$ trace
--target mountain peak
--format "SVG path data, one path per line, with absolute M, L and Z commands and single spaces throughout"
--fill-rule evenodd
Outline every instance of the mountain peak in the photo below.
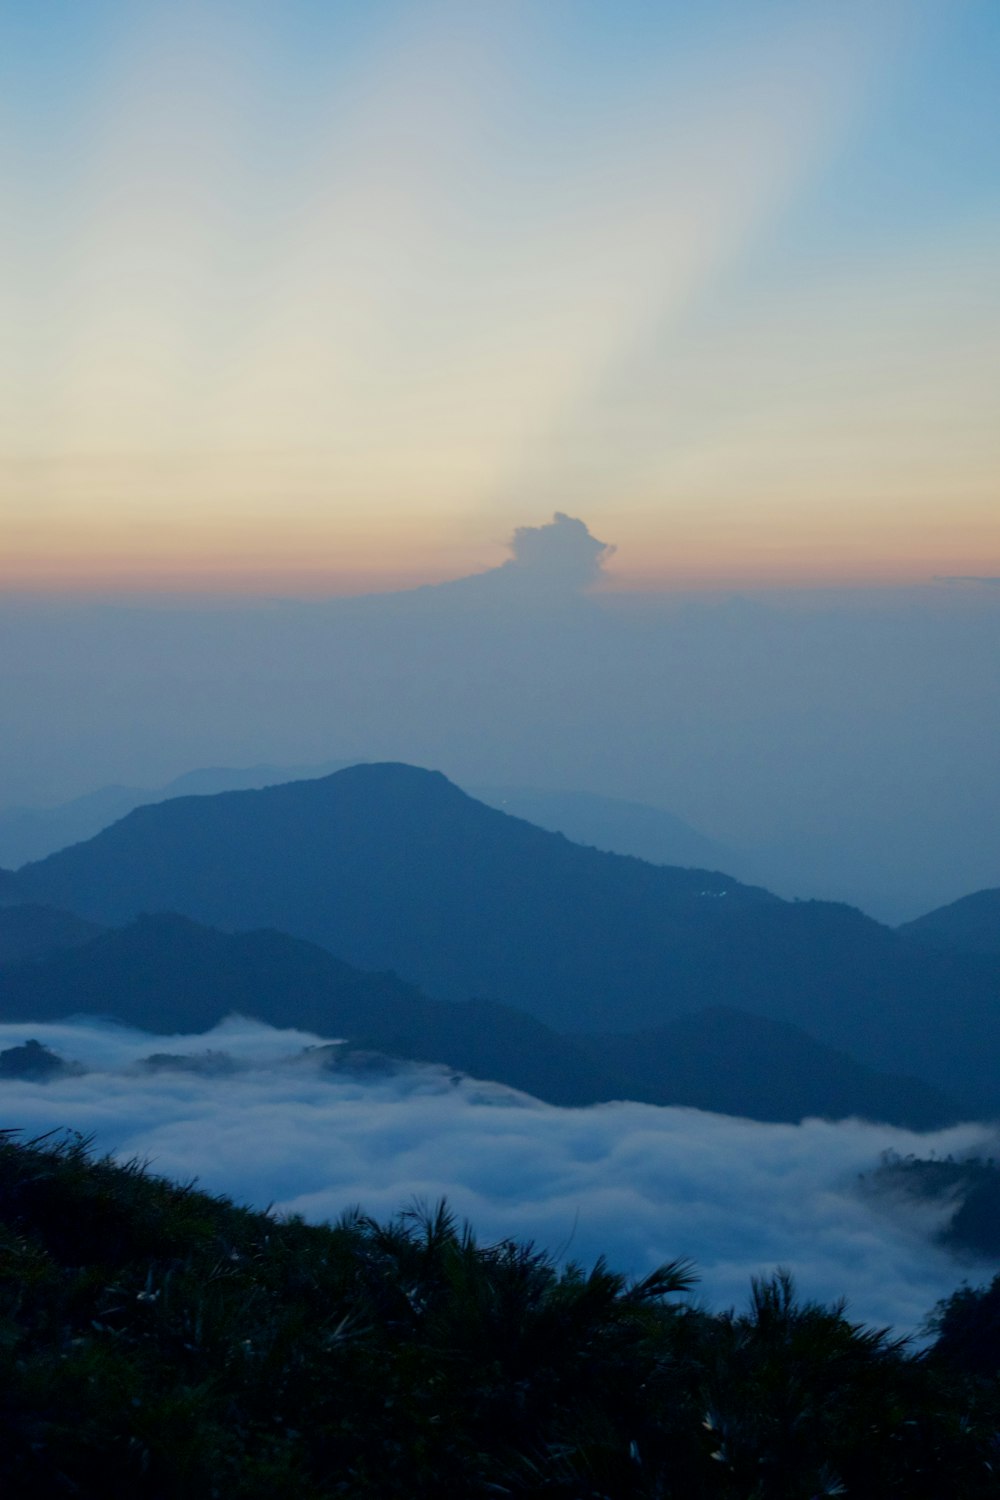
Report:
M 899 930 L 902 934 L 931 947 L 981 955 L 1000 955 L 1000 888 L 987 888 L 967 895 L 947 905 L 938 908 L 913 921 L 902 925 Z
M 417 766 L 406 762 L 389 761 L 359 763 L 336 771 L 321 779 L 328 784 L 334 782 L 342 786 L 362 784 L 370 788 L 398 788 L 413 792 L 448 789 L 461 797 L 466 795 L 440 771 Z

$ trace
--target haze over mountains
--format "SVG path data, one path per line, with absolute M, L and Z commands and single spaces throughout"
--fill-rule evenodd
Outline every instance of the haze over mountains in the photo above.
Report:
M 0 810 L 0 865 L 12 868 L 40 859 L 64 847 L 90 838 L 137 807 L 182 796 L 211 794 L 219 791 L 257 788 L 272 784 L 327 774 L 339 768 L 339 762 L 321 766 L 206 768 L 186 773 L 159 787 L 107 786 L 48 808 L 15 807 Z
M 468 787 L 470 796 L 542 827 L 565 834 L 572 841 L 665 864 L 722 868 L 738 874 L 752 867 L 752 857 L 711 840 L 674 815 L 657 808 L 582 792 L 552 792 L 526 787 Z M 255 789 L 301 779 L 314 779 L 342 768 L 338 762 L 312 766 L 256 766 L 240 768 L 214 767 L 184 774 L 160 788 L 107 787 L 50 808 L 14 808 L 0 811 L 0 866 L 14 868 L 90 838 L 137 807 L 188 795 L 205 795 L 221 791 Z
M 0 745 L 0 777 L 7 806 L 49 807 L 110 783 L 147 788 L 165 785 L 180 767 L 240 764 L 250 758 L 275 767 L 397 759 L 441 769 L 465 788 L 534 788 L 549 795 L 580 791 L 664 810 L 730 851 L 745 851 L 753 866 L 729 860 L 721 867 L 788 896 L 846 899 L 881 919 L 896 923 L 1000 881 L 1000 798 L 994 751 L 1000 740 L 1000 592 L 973 582 L 890 590 L 634 595 L 609 592 L 603 579 L 604 550 L 580 522 L 562 515 L 546 526 L 519 528 L 508 562 L 474 577 L 396 594 L 318 600 L 5 601 L 0 609 L 0 691 L 7 731 Z
M 993 1058 L 1000 1043 L 1000 963 L 991 956 L 932 952 L 849 908 L 818 902 L 789 903 L 716 872 L 660 867 L 578 846 L 470 799 L 439 774 L 393 764 L 355 766 L 325 778 L 253 791 L 184 798 L 138 809 L 93 839 L 6 877 L 6 898 L 68 909 L 91 921 L 119 924 L 145 912 L 172 911 L 231 931 L 266 926 L 322 946 L 359 969 L 392 970 L 441 1001 L 490 1000 L 524 1011 L 561 1033 L 628 1033 L 658 1028 L 696 1012 L 726 1007 L 803 1028 L 812 1037 L 881 1072 L 911 1074 L 954 1098 L 959 1107 L 982 1115 L 1000 1108 Z
M 464 789 L 477 800 L 550 831 L 562 833 L 573 842 L 659 864 L 724 870 L 742 881 L 761 885 L 785 895 L 808 895 L 809 878 L 788 855 L 777 857 L 771 849 L 739 850 L 710 839 L 673 814 L 659 808 L 586 792 L 555 792 L 529 787 L 471 787 Z M 209 767 L 186 773 L 159 788 L 107 787 L 48 809 L 12 808 L 0 812 L 0 865 L 9 871 L 90 838 L 136 808 L 180 797 L 226 791 L 259 789 L 292 781 L 317 779 L 343 768 L 338 761 L 306 766 Z M 1000 915 L 989 892 L 972 894 L 935 912 L 924 914 L 899 929 L 934 946 L 967 947 L 970 951 L 993 952 L 1000 950 Z

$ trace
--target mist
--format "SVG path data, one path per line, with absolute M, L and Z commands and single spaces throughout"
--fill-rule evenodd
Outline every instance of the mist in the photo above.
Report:
M 858 1191 L 858 1174 L 871 1170 L 881 1152 L 959 1154 L 985 1147 L 983 1126 L 966 1125 L 924 1135 L 855 1121 L 772 1126 L 696 1111 L 619 1103 L 572 1110 L 548 1106 L 498 1085 L 457 1076 L 440 1067 L 403 1065 L 384 1076 L 326 1072 L 304 1050 L 323 1039 L 233 1017 L 211 1032 L 188 1037 L 155 1037 L 95 1020 L 0 1026 L 0 1051 L 34 1038 L 91 1072 L 46 1083 L 5 1081 L 5 1116 L 27 1136 L 71 1127 L 122 1160 L 140 1157 L 155 1171 L 252 1204 L 322 1222 L 355 1205 L 386 1219 L 416 1198 L 433 1203 L 445 1197 L 485 1243 L 508 1237 L 533 1241 L 562 1258 L 592 1264 L 602 1253 L 615 1268 L 640 1276 L 668 1258 L 691 1257 L 700 1273 L 697 1297 L 715 1309 L 744 1303 L 752 1276 L 786 1266 L 805 1295 L 829 1302 L 846 1295 L 851 1318 L 913 1332 L 937 1302 L 980 1268 L 957 1261 L 930 1241 L 949 1214 L 947 1206 L 891 1203 Z M 180 1070 L 144 1072 L 139 1062 L 151 1053 L 202 1054 L 223 1051 L 237 1064 L 235 1072 L 218 1079 Z
M 982 886 L 1000 884 L 1000 784 L 994 764 L 1000 737 L 1000 591 L 986 579 L 933 580 L 921 587 L 733 594 L 615 593 L 603 572 L 614 544 L 593 538 L 581 521 L 559 514 L 550 524 L 516 530 L 507 563 L 476 576 L 399 593 L 315 600 L 177 599 L 70 601 L 22 595 L 0 605 L 1 806 L 47 806 L 115 782 L 152 788 L 200 766 L 397 759 L 442 770 L 461 785 L 593 792 L 665 809 L 733 851 L 732 872 L 790 895 L 847 899 L 886 921 L 901 921 Z

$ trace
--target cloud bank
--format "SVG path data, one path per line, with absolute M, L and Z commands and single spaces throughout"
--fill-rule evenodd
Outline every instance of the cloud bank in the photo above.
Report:
M 206 1035 L 162 1038 L 95 1021 L 0 1026 L 0 1051 L 33 1038 L 94 1071 L 49 1083 L 0 1083 L 4 1122 L 31 1135 L 67 1127 L 93 1136 L 96 1149 L 148 1160 L 154 1170 L 254 1204 L 322 1221 L 355 1204 L 383 1218 L 418 1197 L 433 1202 L 444 1195 L 486 1243 L 507 1236 L 532 1240 L 557 1254 L 589 1263 L 603 1252 L 614 1267 L 639 1276 L 666 1258 L 691 1257 L 700 1272 L 699 1296 L 714 1308 L 743 1303 L 751 1275 L 787 1266 L 804 1294 L 826 1301 L 845 1295 L 853 1318 L 909 1331 L 966 1276 L 985 1278 L 985 1269 L 964 1267 L 928 1241 L 944 1210 L 883 1205 L 854 1191 L 858 1176 L 886 1149 L 921 1154 L 971 1151 L 982 1142 L 982 1127 L 967 1125 L 926 1136 L 858 1122 L 766 1125 L 693 1111 L 622 1103 L 568 1111 L 548 1106 L 497 1085 L 456 1078 L 443 1069 L 411 1067 L 394 1076 L 363 1077 L 324 1072 L 300 1052 L 320 1038 L 233 1018 Z M 202 1054 L 207 1049 L 226 1051 L 240 1066 L 222 1079 L 182 1071 L 145 1073 L 137 1064 L 151 1052 Z

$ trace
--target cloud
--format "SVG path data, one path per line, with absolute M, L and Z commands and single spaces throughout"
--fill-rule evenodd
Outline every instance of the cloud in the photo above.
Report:
M 561 585 L 576 589 L 592 584 L 599 578 L 606 563 L 616 551 L 615 547 L 592 536 L 585 522 L 556 511 L 551 522 L 536 527 L 522 526 L 514 531 L 510 545 L 512 557 L 502 568 L 505 573 L 516 571 L 519 577 L 530 577 L 549 587 Z
M 485 1241 L 513 1235 L 587 1263 L 604 1253 L 613 1265 L 635 1275 L 677 1255 L 695 1259 L 702 1277 L 698 1294 L 716 1307 L 742 1303 L 752 1274 L 787 1266 L 805 1294 L 827 1300 L 847 1295 L 852 1317 L 911 1330 L 963 1277 L 962 1267 L 928 1241 L 934 1210 L 883 1206 L 854 1190 L 860 1173 L 873 1167 L 881 1151 L 959 1153 L 981 1145 L 982 1129 L 969 1125 L 928 1136 L 855 1122 L 769 1126 L 693 1111 L 623 1103 L 578 1110 L 557 1110 L 500 1086 L 453 1078 L 445 1069 L 415 1067 L 375 1080 L 324 1073 L 300 1059 L 301 1047 L 317 1039 L 235 1018 L 205 1036 L 157 1038 L 96 1021 L 0 1026 L 0 1050 L 34 1038 L 100 1072 L 48 1084 L 4 1083 L 5 1120 L 30 1135 L 67 1126 L 93 1136 L 97 1149 L 147 1158 L 155 1170 L 252 1203 L 322 1221 L 357 1203 L 378 1216 L 388 1216 L 417 1196 L 432 1202 L 445 1195 Z M 144 1074 L 134 1064 L 150 1051 L 197 1053 L 222 1048 L 242 1064 L 236 1074 L 213 1080 L 187 1072 Z

